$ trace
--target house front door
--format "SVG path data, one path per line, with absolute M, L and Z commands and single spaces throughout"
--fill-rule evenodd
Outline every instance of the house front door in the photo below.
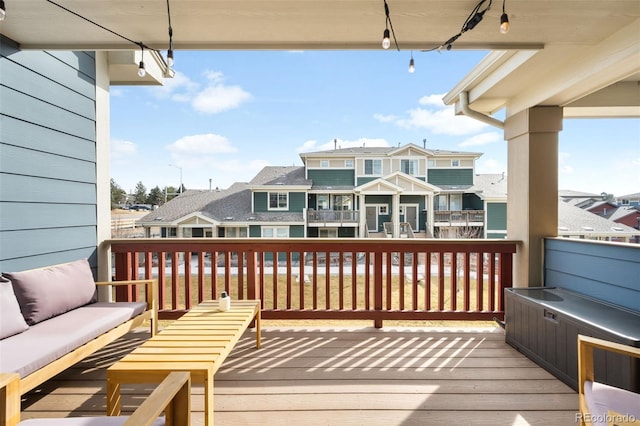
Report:
M 367 228 L 369 231 L 376 232 L 378 231 L 378 223 L 377 210 L 377 206 L 366 206 L 366 220 Z
M 409 223 L 413 231 L 417 231 L 419 229 L 418 216 L 418 205 L 403 205 L 404 212 L 404 216 L 403 221 Z

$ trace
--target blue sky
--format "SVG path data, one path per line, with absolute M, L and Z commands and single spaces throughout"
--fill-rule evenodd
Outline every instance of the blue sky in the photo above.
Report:
M 425 138 L 428 148 L 480 152 L 485 153 L 476 163 L 476 173 L 499 173 L 507 171 L 507 147 L 500 130 L 468 118 L 454 116 L 452 108 L 442 105 L 442 97 L 479 62 L 486 52 L 414 52 L 416 70 L 413 75 L 407 72 L 411 52 L 381 51 L 268 51 L 175 52 L 177 76 L 161 87 L 119 86 L 111 88 L 111 176 L 124 190 L 133 190 L 139 180 L 148 188 L 180 185 L 180 167 L 184 184 L 189 189 L 208 189 L 210 178 L 214 187 L 226 188 L 236 181 L 248 181 L 265 165 L 302 165 L 299 152 L 333 149 L 333 139 L 341 146 L 395 146 L 412 142 L 421 146 Z M 597 193 L 606 192 L 618 195 L 640 192 L 640 119 L 568 119 L 560 136 L 559 188 Z

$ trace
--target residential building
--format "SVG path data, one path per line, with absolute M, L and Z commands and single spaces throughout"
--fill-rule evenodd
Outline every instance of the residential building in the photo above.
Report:
M 399 147 L 367 147 L 339 149 L 300 154 L 305 166 L 291 167 L 266 167 L 248 183 L 237 183 L 225 191 L 188 191 L 140 220 L 148 236 L 153 235 L 152 228 L 161 228 L 157 235 L 167 237 L 290 237 L 301 236 L 312 237 L 415 236 L 453 237 L 458 236 L 489 237 L 504 237 L 506 233 L 506 180 L 504 175 L 492 175 L 475 179 L 475 161 L 482 153 L 434 150 L 409 144 Z M 492 222 L 488 224 L 485 212 L 492 209 Z M 500 190 L 490 185 L 500 182 Z

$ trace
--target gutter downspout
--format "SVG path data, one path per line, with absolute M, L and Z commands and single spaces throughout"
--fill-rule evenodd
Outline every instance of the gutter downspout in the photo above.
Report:
M 469 101 L 468 92 L 459 92 L 459 99 L 456 105 L 461 113 L 469 117 L 485 123 L 499 128 L 504 130 L 504 122 L 493 117 L 484 114 L 474 110 L 469 107 Z

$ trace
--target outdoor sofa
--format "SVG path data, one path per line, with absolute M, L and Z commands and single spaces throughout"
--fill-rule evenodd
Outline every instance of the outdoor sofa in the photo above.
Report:
M 104 282 L 95 282 L 91 268 L 86 258 L 78 261 L 19 272 L 0 274 L 0 373 L 17 373 L 20 378 L 20 395 L 24 394 L 135 328 L 150 320 L 151 335 L 157 332 L 157 280 L 147 280 Z M 146 286 L 146 302 L 97 302 L 97 287 L 104 285 L 133 285 L 136 284 Z

